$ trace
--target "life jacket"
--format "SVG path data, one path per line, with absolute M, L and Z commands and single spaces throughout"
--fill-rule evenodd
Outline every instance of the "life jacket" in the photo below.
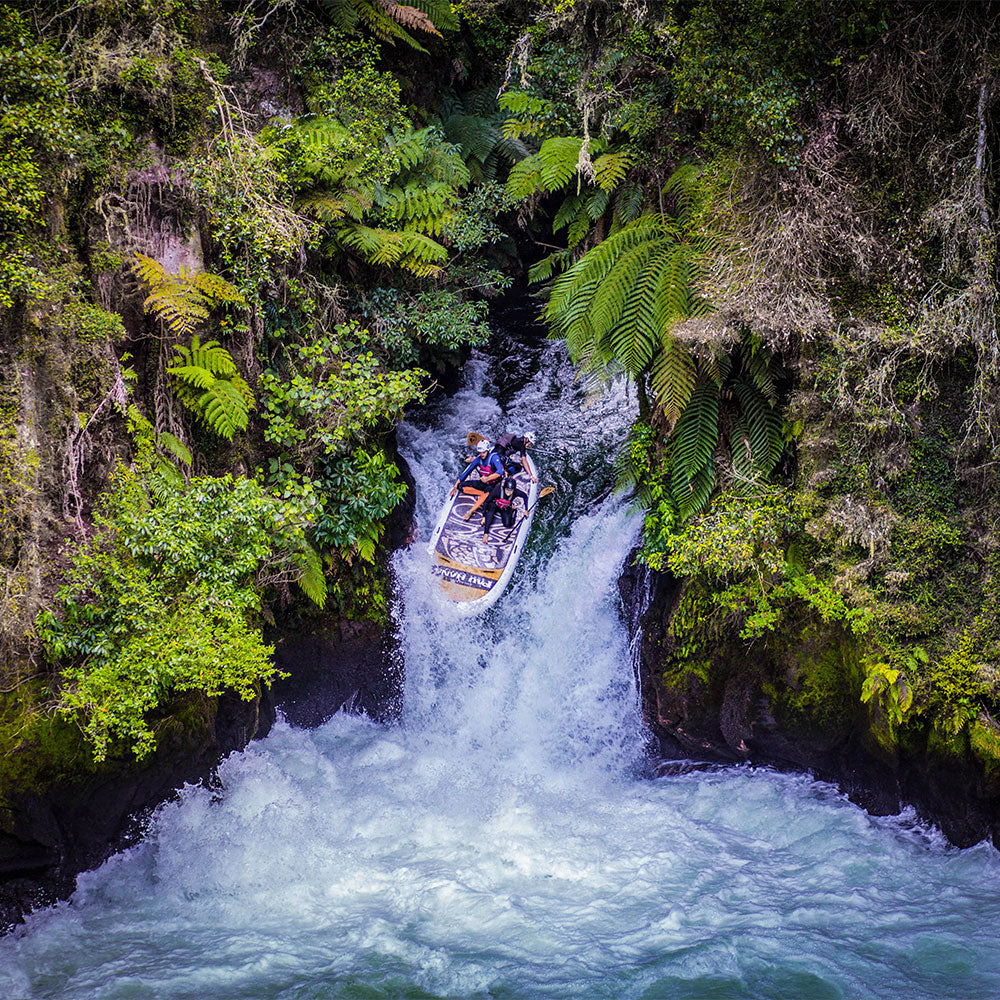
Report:
M 506 509 L 506 508 L 510 507 L 513 501 L 511 499 L 503 498 L 502 496 L 496 498 L 494 502 L 498 508 Z
M 485 465 L 482 460 L 478 468 L 480 476 L 483 477 L 493 474 L 494 470 L 491 464 L 488 464 L 488 457 Z

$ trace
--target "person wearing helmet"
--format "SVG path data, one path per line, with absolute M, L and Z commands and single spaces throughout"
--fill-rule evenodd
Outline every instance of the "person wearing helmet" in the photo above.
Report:
M 529 498 L 522 490 L 518 488 L 516 479 L 510 474 L 504 479 L 500 488 L 487 499 L 484 510 L 484 528 L 483 543 L 489 543 L 489 535 L 495 520 L 499 517 L 502 525 L 509 529 L 513 528 L 517 514 L 515 507 L 515 502 L 518 497 L 522 498 L 526 507 Z
M 454 497 L 460 488 L 488 495 L 498 488 L 504 472 L 500 457 L 492 448 L 490 442 L 484 438 L 476 443 L 476 453 L 451 490 L 450 495 Z M 478 473 L 478 479 L 472 477 L 474 473 Z
M 529 430 L 520 435 L 509 433 L 500 436 L 496 442 L 496 447 L 502 457 L 505 470 L 508 474 L 513 474 L 515 468 L 513 460 L 514 455 L 521 454 L 520 465 L 533 482 L 538 482 L 537 477 L 531 473 L 527 458 L 528 448 L 534 446 L 536 442 L 536 436 L 534 432 Z

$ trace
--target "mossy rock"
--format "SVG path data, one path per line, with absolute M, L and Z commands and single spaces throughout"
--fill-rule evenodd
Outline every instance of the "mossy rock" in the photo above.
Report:
M 779 647 L 775 660 L 782 671 L 763 686 L 771 701 L 774 713 L 782 728 L 792 731 L 807 732 L 813 739 L 822 732 L 824 742 L 836 743 L 845 740 L 856 727 L 861 712 L 860 691 L 863 676 L 857 640 L 842 630 L 807 624 L 801 631 L 781 634 L 770 643 Z

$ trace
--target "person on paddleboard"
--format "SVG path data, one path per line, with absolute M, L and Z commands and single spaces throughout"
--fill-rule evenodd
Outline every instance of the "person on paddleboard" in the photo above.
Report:
M 515 502 L 518 497 L 522 498 L 526 509 L 529 498 L 525 492 L 518 488 L 516 480 L 513 475 L 508 475 L 504 480 L 499 490 L 489 496 L 486 502 L 484 510 L 484 529 L 483 542 L 488 544 L 490 531 L 498 516 L 504 528 L 513 529 L 515 522 L 516 515 Z
M 504 474 L 503 464 L 497 452 L 491 448 L 490 442 L 483 437 L 476 444 L 476 454 L 465 469 L 451 490 L 450 495 L 455 496 L 460 488 L 485 494 L 491 494 L 494 490 L 498 490 Z M 478 479 L 471 478 L 474 473 L 478 473 Z
M 500 453 L 505 471 L 510 475 L 514 474 L 516 467 L 514 463 L 514 456 L 520 454 L 520 466 L 533 482 L 538 482 L 537 477 L 531 472 L 527 456 L 528 449 L 536 444 L 536 436 L 534 432 L 529 430 L 520 435 L 506 433 L 498 438 L 495 444 L 496 450 Z

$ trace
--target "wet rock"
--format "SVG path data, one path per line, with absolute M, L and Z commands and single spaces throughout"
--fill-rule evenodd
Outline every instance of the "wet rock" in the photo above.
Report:
M 343 622 L 333 620 L 314 626 L 311 631 L 290 634 L 278 640 L 275 657 L 276 665 L 288 676 L 275 682 L 271 691 L 274 705 L 292 725 L 309 728 L 321 725 L 341 709 L 363 713 L 379 721 L 388 721 L 398 713 L 401 695 L 402 666 L 394 648 L 394 633 L 369 621 Z
M 665 678 L 662 671 L 670 644 L 669 623 L 681 594 L 680 582 L 668 574 L 657 574 L 632 566 L 630 558 L 618 583 L 632 637 L 645 719 L 657 739 L 662 760 L 686 758 L 719 763 L 744 761 L 807 772 L 835 784 L 853 801 L 874 815 L 892 815 L 911 804 L 924 820 L 935 823 L 956 846 L 967 846 L 989 838 L 1000 847 L 1000 776 L 990 774 L 969 747 L 938 747 L 927 733 L 904 745 L 882 746 L 874 738 L 866 710 L 850 686 L 825 692 L 824 711 L 809 715 L 797 709 L 796 671 L 790 663 L 834 661 L 829 674 L 834 679 L 849 675 L 848 664 L 835 662 L 837 657 L 850 657 L 848 638 L 805 632 L 789 638 L 789 663 L 760 652 L 750 653 L 737 641 L 714 652 L 707 677 L 693 673 Z

